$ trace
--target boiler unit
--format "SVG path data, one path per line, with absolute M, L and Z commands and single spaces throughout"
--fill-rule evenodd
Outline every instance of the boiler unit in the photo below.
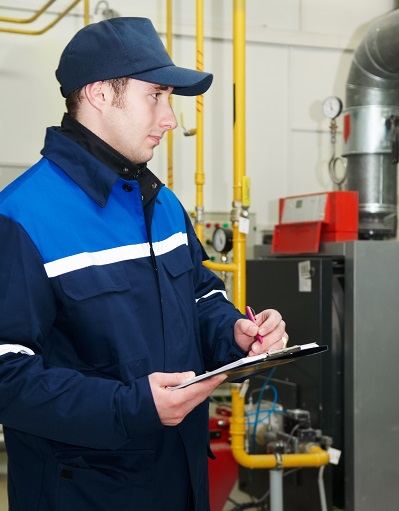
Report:
M 311 427 L 332 438 L 332 446 L 342 452 L 339 464 L 327 467 L 324 476 L 327 510 L 342 509 L 349 511 L 397 510 L 399 470 L 398 462 L 399 446 L 397 435 L 399 424 L 399 408 L 396 404 L 395 390 L 399 388 L 399 372 L 397 368 L 399 357 L 399 270 L 399 243 L 392 241 L 368 241 L 363 240 L 338 243 L 322 243 L 319 254 L 279 256 L 271 255 L 270 245 L 255 246 L 255 259 L 247 261 L 247 302 L 257 311 L 267 308 L 275 308 L 281 312 L 286 322 L 291 345 L 312 342 L 329 346 L 328 352 L 319 357 L 311 357 L 277 368 L 270 381 L 278 392 L 277 402 L 285 409 L 304 410 L 310 413 Z M 301 469 L 284 477 L 284 511 L 320 511 L 317 469 Z M 248 470 L 240 467 L 239 486 L 243 491 L 259 499 L 268 490 L 268 470 Z M 266 375 L 252 379 L 251 387 L 260 387 Z

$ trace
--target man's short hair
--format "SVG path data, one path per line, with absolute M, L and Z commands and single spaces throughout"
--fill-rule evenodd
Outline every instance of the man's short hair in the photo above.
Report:
M 124 102 L 124 97 L 128 82 L 130 78 L 123 77 L 114 79 L 107 80 L 103 81 L 109 83 L 114 92 L 113 105 L 119 108 L 123 106 Z M 66 106 L 67 112 L 71 117 L 76 118 L 78 114 L 83 97 L 85 86 L 74 91 L 68 95 L 65 102 Z

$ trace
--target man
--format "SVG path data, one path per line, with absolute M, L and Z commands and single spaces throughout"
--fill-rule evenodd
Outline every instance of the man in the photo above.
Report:
M 194 95 L 204 93 L 211 85 L 212 75 L 174 66 L 150 21 L 142 18 L 117 18 L 88 26 L 79 31 L 64 50 L 56 73 L 68 110 L 60 128 L 48 128 L 42 159 L 0 194 L 0 354 L 0 421 L 3 425 L 9 462 L 9 510 L 150 511 L 208 510 L 207 459 L 209 446 L 207 396 L 224 380 L 222 375 L 173 392 L 169 387 L 240 357 L 282 347 L 286 327 L 279 313 L 270 309 L 259 314 L 254 325 L 227 300 L 222 282 L 201 264 L 205 254 L 179 201 L 146 166 L 165 133 L 177 126 L 169 101 L 170 94 Z M 253 339 L 258 333 L 264 337 L 262 343 Z

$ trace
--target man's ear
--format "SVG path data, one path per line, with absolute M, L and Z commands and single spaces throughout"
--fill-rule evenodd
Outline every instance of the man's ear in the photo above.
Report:
M 110 94 L 110 90 L 106 86 L 103 81 L 99 81 L 88 84 L 85 87 L 84 93 L 88 101 L 92 106 L 98 110 L 102 110 Z

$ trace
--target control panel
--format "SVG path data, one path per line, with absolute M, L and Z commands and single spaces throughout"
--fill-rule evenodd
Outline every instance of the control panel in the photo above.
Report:
M 232 237 L 233 227 L 230 217 L 230 212 L 204 212 L 203 237 L 203 245 L 211 261 L 218 263 L 229 263 L 233 262 L 233 241 Z M 246 241 L 246 248 L 247 258 L 253 258 L 254 247 L 257 243 L 256 218 L 255 213 L 249 215 L 249 230 Z M 216 271 L 215 273 L 222 278 L 225 284 L 227 295 L 230 300 L 232 299 L 233 279 L 233 274 L 230 272 L 224 272 Z M 193 226 L 196 219 L 192 218 Z
M 230 212 L 204 212 L 203 245 L 211 261 L 218 262 L 226 262 L 221 260 L 224 256 L 223 249 L 225 242 L 228 250 L 227 254 L 227 263 L 232 261 L 232 250 L 230 250 L 229 237 L 229 231 L 233 231 L 233 226 L 230 217 Z M 247 257 L 251 256 L 254 246 L 257 242 L 256 217 L 256 213 L 250 213 L 249 218 L 249 231 L 247 235 Z M 196 219 L 192 218 L 193 226 Z M 215 236 L 216 229 L 218 231 Z

